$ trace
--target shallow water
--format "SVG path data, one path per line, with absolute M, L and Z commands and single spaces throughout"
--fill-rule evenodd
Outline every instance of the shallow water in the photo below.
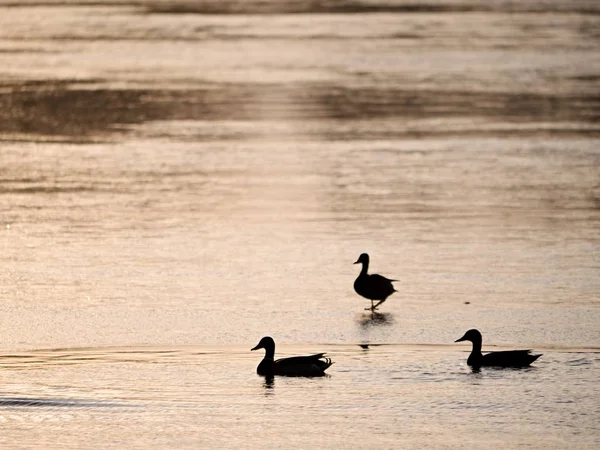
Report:
M 600 320 L 599 236 L 600 224 L 600 48 L 597 2 L 364 2 L 155 2 L 0 2 L 0 262 L 0 447 L 151 447 L 294 448 L 474 448 L 484 438 L 495 448 L 598 448 Z M 325 351 L 336 361 L 322 380 L 277 378 L 271 386 L 253 373 L 261 356 L 248 350 L 268 333 L 275 338 L 280 356 Z M 533 348 L 544 354 L 531 369 L 468 371 L 468 345 L 452 343 L 472 326 L 482 330 L 485 349 Z M 376 318 L 363 310 L 369 304 L 351 289 L 359 268 L 352 265 L 361 252 L 371 253 L 372 270 L 402 281 Z

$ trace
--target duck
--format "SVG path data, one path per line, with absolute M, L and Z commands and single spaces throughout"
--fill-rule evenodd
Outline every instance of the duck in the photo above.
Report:
M 275 375 L 288 376 L 313 377 L 318 377 L 325 376 L 325 370 L 333 364 L 333 360 L 324 357 L 325 353 L 320 353 L 312 355 L 291 357 L 274 360 L 275 344 L 273 338 L 269 336 L 265 336 L 260 341 L 252 350 L 265 349 L 265 356 L 257 368 L 257 374 L 263 376 L 271 377 Z
M 531 350 L 519 350 L 491 352 L 484 355 L 481 353 L 482 341 L 482 334 L 476 329 L 470 329 L 460 338 L 454 342 L 468 341 L 472 342 L 473 346 L 472 351 L 467 360 L 467 364 L 476 370 L 483 366 L 498 367 L 509 367 L 513 368 L 526 367 L 539 358 L 543 354 L 531 354 Z
M 378 274 L 368 274 L 370 258 L 367 253 L 362 253 L 354 264 L 362 263 L 362 269 L 359 275 L 354 282 L 354 290 L 361 296 L 371 300 L 371 308 L 364 308 L 373 311 L 386 300 L 389 296 L 395 292 L 397 292 L 392 283 L 400 280 L 390 279 Z M 378 303 L 374 305 L 373 301 L 378 301 Z

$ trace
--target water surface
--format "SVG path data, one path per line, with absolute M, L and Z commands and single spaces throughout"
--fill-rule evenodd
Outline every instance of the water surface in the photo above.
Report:
M 600 180 L 600 60 L 597 3 L 588 1 L 514 2 L 429 1 L 281 2 L 141 2 L 0 1 L 0 285 L 0 444 L 14 448 L 151 447 L 296 448 L 475 448 L 484 439 L 496 448 L 598 448 L 598 404 Z M 253 372 L 261 356 L 248 351 L 266 334 L 274 336 L 281 356 L 326 351 L 335 361 L 326 379 L 278 379 L 270 386 Z M 472 373 L 465 364 L 469 345 L 451 344 L 472 326 L 482 330 L 485 349 L 533 348 L 544 354 L 531 369 Z M 371 254 L 372 270 L 400 280 L 397 293 L 381 306 L 383 316 L 372 318 L 351 286 L 359 267 L 351 265 L 362 251 Z

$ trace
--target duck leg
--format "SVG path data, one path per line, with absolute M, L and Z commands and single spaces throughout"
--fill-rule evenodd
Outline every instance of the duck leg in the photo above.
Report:
M 372 307 L 373 312 L 379 305 L 385 301 L 386 300 L 382 300 L 378 302 L 378 303 L 373 306 Z
M 365 308 L 365 310 L 369 310 L 373 311 L 374 309 L 373 305 L 373 301 L 371 298 L 371 307 L 369 308 Z

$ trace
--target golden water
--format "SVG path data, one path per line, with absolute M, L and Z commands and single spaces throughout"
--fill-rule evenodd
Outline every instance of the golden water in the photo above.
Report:
M 8 448 L 312 448 L 480 448 L 483 442 L 494 448 L 598 448 L 600 315 L 599 308 L 600 164 L 598 7 L 595 2 L 563 1 L 536 3 L 441 1 L 425 5 L 407 2 L 340 2 L 311 7 L 308 2 L 18 2 L 0 1 L 0 263 L 0 446 Z M 248 351 L 267 333 L 275 338 L 279 356 L 326 351 L 335 362 L 323 380 L 277 378 L 272 385 L 254 374 L 261 356 Z M 544 354 L 531 369 L 470 372 L 465 363 L 469 346 L 452 342 L 473 326 L 483 331 L 484 349 L 533 348 Z M 401 280 L 375 320 L 363 309 L 370 303 L 351 290 L 359 267 L 351 265 L 362 251 L 371 254 L 372 271 Z

